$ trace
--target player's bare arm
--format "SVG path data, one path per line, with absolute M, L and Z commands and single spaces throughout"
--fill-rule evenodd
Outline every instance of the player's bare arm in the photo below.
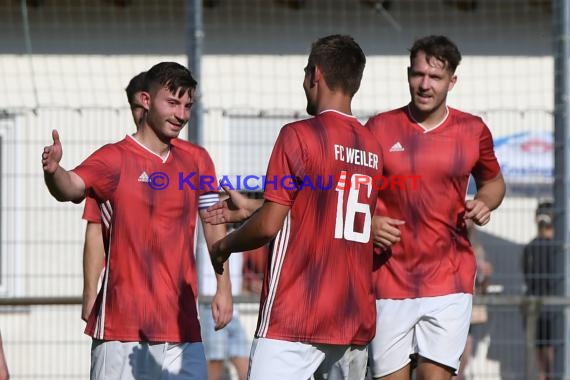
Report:
M 82 307 L 81 315 L 83 320 L 87 321 L 96 299 L 99 279 L 105 264 L 105 256 L 101 225 L 100 223 L 88 222 L 86 227 L 85 236 L 85 240 L 83 252 L 83 265 L 84 277 Z
M 219 224 L 240 222 L 248 218 L 258 209 L 263 205 L 264 201 L 261 199 L 250 199 L 240 193 L 239 191 L 223 187 L 224 191 L 226 194 L 226 199 L 222 200 L 214 205 L 207 208 L 203 221 L 212 224 Z
M 71 201 L 80 202 L 85 196 L 85 185 L 82 179 L 74 173 L 63 169 L 59 164 L 62 158 L 63 152 L 62 147 L 57 130 L 53 130 L 52 133 L 53 144 L 44 148 L 42 156 L 42 165 L 44 173 L 44 180 L 51 194 L 59 201 Z
M 219 272 L 222 268 L 222 263 L 226 262 L 232 252 L 239 252 L 248 251 L 262 246 L 266 244 L 279 232 L 291 207 L 268 201 L 263 204 L 263 206 L 256 212 L 238 229 L 229 234 L 223 239 L 215 243 L 211 252 L 211 257 L 215 270 Z
M 216 330 L 223 328 L 231 321 L 233 313 L 233 300 L 231 290 L 231 282 L 228 262 L 225 262 L 223 268 L 223 273 L 216 273 L 216 279 L 217 285 L 216 292 L 212 300 L 212 313 Z M 223 238 L 226 234 L 226 227 L 223 225 L 215 225 L 209 224 L 202 222 L 206 242 L 209 252 L 211 252 L 213 244 Z M 206 211 L 201 209 L 200 216 L 202 219 Z
M 10 377 L 8 368 L 3 348 L 3 346 L 2 337 L 0 333 L 0 380 L 8 380 Z
M 385 216 L 374 216 L 372 222 L 372 233 L 375 245 L 385 249 L 396 243 L 400 242 L 401 233 L 398 227 L 406 223 L 402 220 L 395 219 Z
M 477 225 L 481 226 L 487 224 L 490 220 L 491 211 L 497 208 L 501 203 L 505 195 L 506 187 L 504 180 L 501 174 L 496 177 L 487 181 L 477 181 L 477 192 L 473 200 L 468 200 L 466 203 L 466 210 L 465 219 L 472 219 Z

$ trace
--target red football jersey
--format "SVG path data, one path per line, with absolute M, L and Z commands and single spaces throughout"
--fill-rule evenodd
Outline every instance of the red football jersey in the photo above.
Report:
M 91 314 L 85 332 L 98 339 L 129 341 L 181 342 L 196 342 L 201 340 L 196 308 L 197 286 L 194 253 L 194 238 L 198 207 L 205 207 L 218 201 L 217 185 L 213 163 L 205 150 L 190 143 L 180 141 L 172 145 L 169 153 L 164 159 L 149 150 L 129 135 L 123 141 L 100 148 L 73 171 L 84 180 L 89 195 L 102 205 L 108 202 L 110 215 L 109 222 L 110 241 L 107 252 L 107 263 L 102 287 L 95 305 L 96 313 Z
M 382 146 L 384 157 L 384 175 L 389 179 L 386 188 L 381 191 L 377 213 L 406 221 L 400 226 L 401 241 L 393 246 L 379 260 L 383 263 L 375 273 L 375 292 L 378 299 L 399 299 L 438 296 L 456 293 L 473 293 L 476 263 L 468 237 L 464 219 L 466 191 L 470 174 L 479 180 L 490 180 L 500 175 L 500 168 L 494 153 L 491 133 L 481 118 L 450 108 L 446 118 L 439 126 L 427 131 L 412 118 L 407 106 L 381 114 L 370 119 L 367 124 Z
M 266 200 L 289 206 L 291 209 L 281 230 L 273 241 L 264 279 L 256 337 L 325 344 L 366 344 L 374 337 L 376 315 L 372 279 L 372 240 L 370 235 L 371 221 L 379 185 L 373 186 L 372 180 L 377 182 L 382 169 L 382 159 L 380 147 L 368 130 L 353 117 L 333 111 L 325 111 L 316 117 L 292 123 L 283 127 L 275 144 L 267 170 L 264 196 Z M 357 185 L 353 183 L 364 179 L 369 183 Z

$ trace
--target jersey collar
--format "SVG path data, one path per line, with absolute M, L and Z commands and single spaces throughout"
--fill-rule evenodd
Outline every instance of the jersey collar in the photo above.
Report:
M 444 117 L 438 124 L 433 127 L 429 129 L 427 128 L 415 119 L 410 109 L 409 103 L 406 107 L 408 115 L 419 127 L 423 129 L 424 133 L 429 133 L 435 130 L 444 124 L 447 120 L 449 116 L 449 109 L 447 105 L 446 106 L 446 112 Z
M 154 156 L 158 157 L 162 162 L 162 163 L 166 163 L 168 159 L 170 156 L 170 148 L 167 153 L 164 157 L 163 157 L 154 152 L 144 145 L 131 135 L 129 135 L 125 136 L 141 148 Z
M 319 115 L 321 115 L 328 112 L 332 112 L 343 116 L 346 117 L 350 118 L 357 119 L 356 116 L 347 114 L 339 111 L 337 110 L 331 109 L 327 109 L 320 112 Z

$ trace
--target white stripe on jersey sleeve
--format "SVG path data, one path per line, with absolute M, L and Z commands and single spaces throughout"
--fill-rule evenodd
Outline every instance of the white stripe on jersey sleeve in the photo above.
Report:
M 255 336 L 262 337 L 266 337 L 268 331 L 272 308 L 275 298 L 285 256 L 287 251 L 290 234 L 291 212 L 289 211 L 284 221 L 283 226 L 277 235 L 273 246 L 272 259 L 269 276 L 269 288 L 267 297 L 264 303 L 261 315 L 261 320 Z
M 100 204 L 101 214 L 102 221 L 103 221 L 107 229 L 108 228 L 109 228 L 111 222 L 112 214 L 112 209 L 111 205 L 109 201 L 105 201 L 107 202 Z

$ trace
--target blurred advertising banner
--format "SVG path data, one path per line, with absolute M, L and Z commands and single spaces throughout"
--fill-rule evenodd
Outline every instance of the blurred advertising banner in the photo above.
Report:
M 554 176 L 554 141 L 552 132 L 536 131 L 525 131 L 501 137 L 495 139 L 495 152 L 508 188 L 509 195 L 545 196 L 551 194 Z

